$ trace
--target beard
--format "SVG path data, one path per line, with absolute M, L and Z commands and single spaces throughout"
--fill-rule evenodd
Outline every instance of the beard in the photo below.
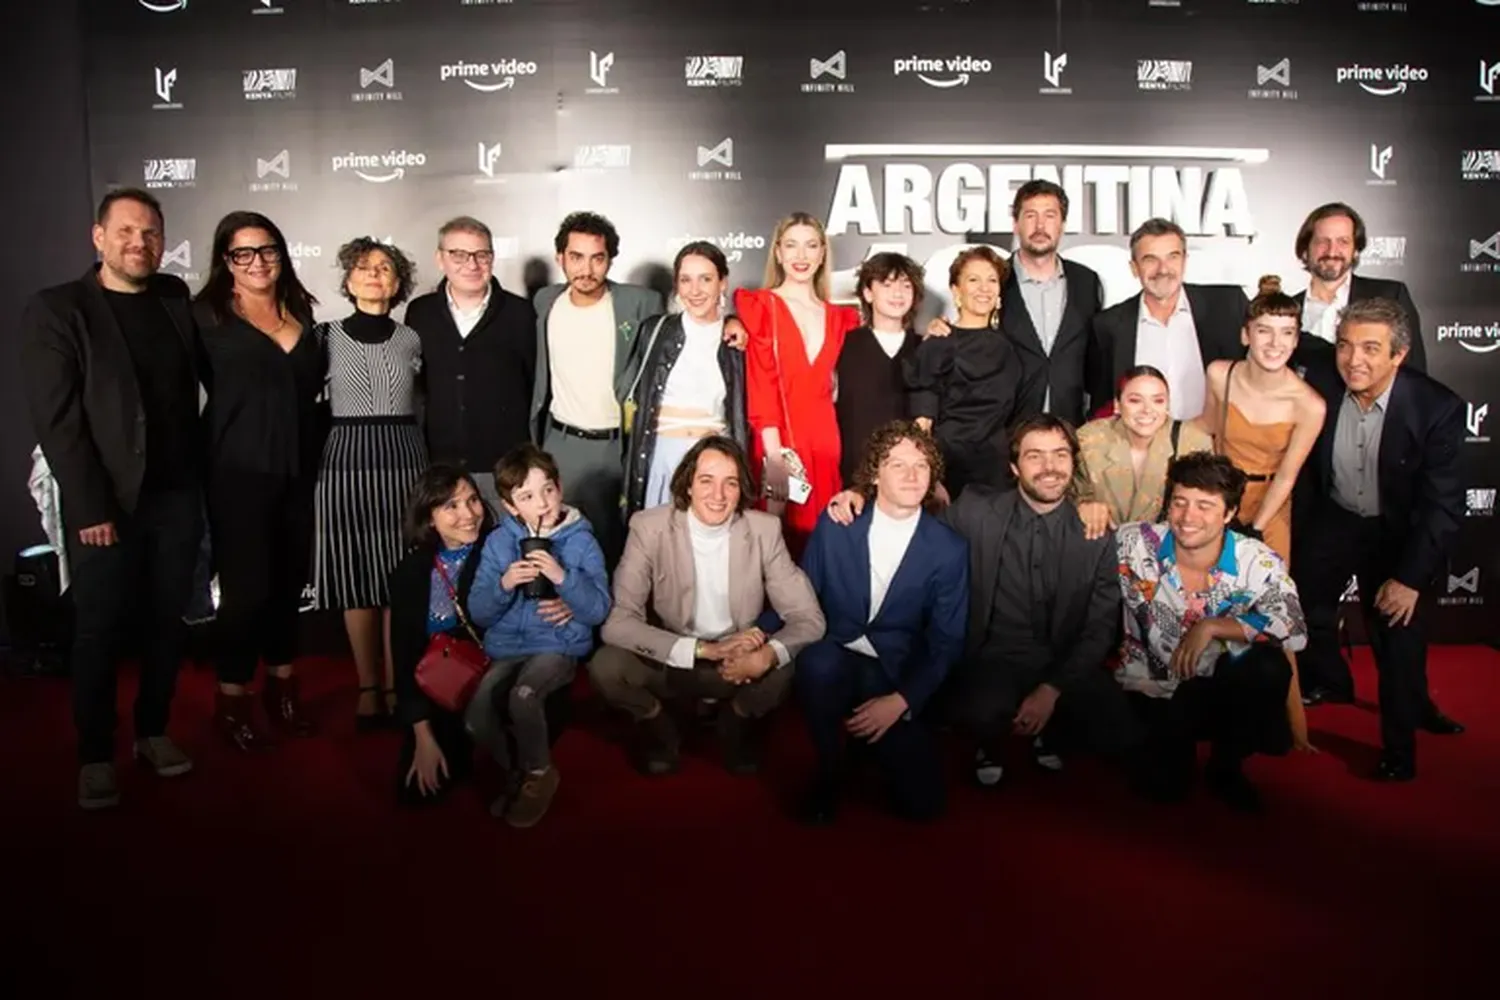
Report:
M 1021 479 L 1018 482 L 1019 487 L 1025 495 L 1040 504 L 1051 504 L 1059 502 L 1067 496 L 1068 481 L 1064 480 L 1061 485 L 1052 491 L 1055 495 L 1048 495 L 1049 488 L 1031 480 Z

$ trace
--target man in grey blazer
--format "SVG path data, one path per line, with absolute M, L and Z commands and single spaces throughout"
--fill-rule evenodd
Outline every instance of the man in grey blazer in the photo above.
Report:
M 790 558 L 779 518 L 749 509 L 755 497 L 742 447 L 728 437 L 709 436 L 696 443 L 677 468 L 672 481 L 672 505 L 643 510 L 632 518 L 624 554 L 614 575 L 614 606 L 602 629 L 603 645 L 588 664 L 591 680 L 609 704 L 627 711 L 637 722 L 642 742 L 642 770 L 661 775 L 676 769 L 680 741 L 661 699 L 685 696 L 722 700 L 717 725 L 726 768 L 739 775 L 757 770 L 758 725 L 790 692 L 794 656 L 824 635 L 825 619 L 810 581 Z M 779 622 L 773 624 L 766 612 L 768 603 Z
M 617 564 L 625 535 L 620 508 L 623 428 L 621 404 L 627 366 L 636 337 L 647 318 L 664 313 L 663 298 L 651 289 L 609 281 L 606 276 L 619 250 L 619 236 L 610 220 L 591 212 L 575 212 L 563 219 L 555 239 L 556 258 L 566 282 L 542 288 L 533 298 L 537 319 L 537 360 L 530 414 L 534 440 L 556 459 L 569 497 L 590 521 L 611 569 Z

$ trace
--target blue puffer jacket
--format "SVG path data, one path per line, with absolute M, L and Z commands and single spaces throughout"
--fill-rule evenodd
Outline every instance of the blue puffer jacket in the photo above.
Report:
M 582 659 L 592 653 L 595 629 L 608 617 L 612 600 L 603 554 L 588 520 L 575 508 L 568 508 L 559 526 L 546 533 L 553 541 L 552 554 L 565 570 L 564 582 L 556 590 L 573 614 L 571 621 L 556 627 L 538 616 L 538 601 L 504 590 L 499 582 L 511 564 L 520 557 L 520 542 L 527 531 L 516 518 L 508 518 L 488 536 L 469 596 L 468 611 L 475 625 L 484 629 L 484 650 L 493 659 L 557 652 Z

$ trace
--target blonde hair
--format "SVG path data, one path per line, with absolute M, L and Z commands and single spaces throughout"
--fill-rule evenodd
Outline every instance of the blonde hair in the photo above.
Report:
M 778 222 L 773 232 L 770 250 L 767 257 L 763 283 L 765 289 L 774 289 L 786 281 L 786 273 L 777 256 L 777 249 L 787 230 L 795 226 L 807 226 L 815 230 L 823 245 L 823 259 L 813 278 L 813 288 L 818 297 L 825 302 L 830 298 L 830 282 L 829 275 L 832 269 L 832 255 L 824 225 L 816 217 L 804 212 L 794 212 Z

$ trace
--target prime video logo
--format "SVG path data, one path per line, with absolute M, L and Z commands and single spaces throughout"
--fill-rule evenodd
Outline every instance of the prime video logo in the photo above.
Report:
M 423 167 L 426 163 L 425 153 L 411 153 L 403 149 L 375 155 L 350 153 L 332 156 L 331 168 L 335 172 L 350 170 L 365 181 L 373 183 L 385 183 L 403 178 L 407 168 Z
M 532 76 L 538 72 L 538 63 L 515 59 L 503 59 L 485 63 L 457 63 L 443 65 L 440 69 L 440 81 L 445 82 L 456 78 L 474 90 L 484 92 L 493 92 L 513 87 L 518 76 Z
M 930 86 L 944 89 L 968 85 L 972 75 L 986 74 L 992 71 L 992 62 L 967 55 L 960 55 L 946 58 L 924 58 L 914 56 L 893 61 L 893 74 L 898 77 L 907 73 L 915 74 L 921 81 Z
M 1426 68 L 1404 64 L 1398 64 L 1387 67 L 1371 67 L 1353 64 L 1336 69 L 1336 83 L 1356 82 L 1360 88 L 1373 95 L 1385 97 L 1403 93 L 1408 89 L 1409 84 L 1429 81 L 1429 72 Z

